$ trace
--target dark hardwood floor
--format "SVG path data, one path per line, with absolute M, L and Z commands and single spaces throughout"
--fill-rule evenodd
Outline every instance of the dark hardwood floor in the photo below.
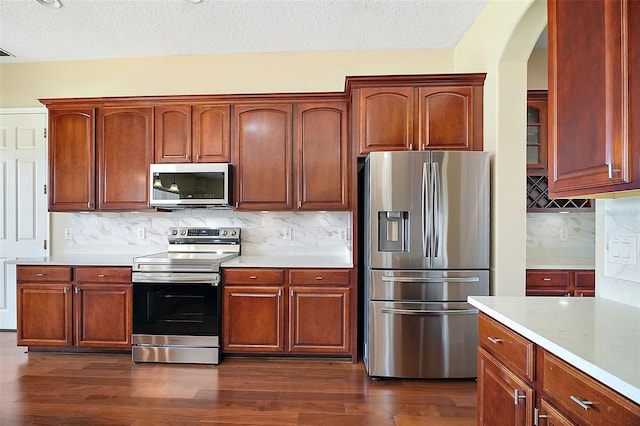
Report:
M 25 347 L 16 347 L 16 333 L 0 331 L 0 426 L 37 424 L 42 425 L 177 425 L 202 423 L 215 424 L 296 425 L 476 425 L 476 382 L 472 380 L 410 380 L 388 379 L 374 382 L 369 379 L 362 363 L 326 360 L 227 358 L 218 366 L 163 364 L 132 364 L 129 355 L 115 354 L 75 354 L 36 352 L 27 353 Z

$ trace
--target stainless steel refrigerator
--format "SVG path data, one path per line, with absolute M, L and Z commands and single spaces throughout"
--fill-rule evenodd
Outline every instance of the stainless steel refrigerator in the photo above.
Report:
M 364 340 L 363 357 L 370 377 L 444 378 L 477 377 L 478 318 L 476 309 L 466 302 L 468 295 L 489 295 L 490 187 L 489 154 L 484 152 L 432 151 L 378 152 L 369 154 L 365 163 L 364 200 L 365 204 L 364 221 L 365 276 L 364 303 Z

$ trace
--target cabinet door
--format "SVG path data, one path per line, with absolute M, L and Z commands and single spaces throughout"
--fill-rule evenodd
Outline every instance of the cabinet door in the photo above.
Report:
M 414 131 L 413 127 L 414 105 L 414 87 L 380 87 L 354 89 L 353 102 L 355 139 L 358 144 L 360 156 L 375 151 L 409 150 L 414 148 Z
M 547 142 L 548 110 L 547 91 L 532 91 L 528 91 L 527 104 L 527 121 L 526 142 L 527 174 L 535 176 L 547 175 Z
M 297 144 L 296 167 L 296 174 L 298 209 L 305 210 L 343 210 L 348 208 L 348 177 L 347 110 L 346 103 L 336 102 L 300 104 L 296 107 L 295 133 Z
M 237 171 L 234 181 L 237 208 L 251 210 L 275 210 L 292 209 L 292 105 L 253 105 L 237 106 L 234 111 L 234 161 Z
M 552 198 L 638 188 L 639 182 L 631 183 L 638 155 L 633 152 L 633 136 L 629 126 L 635 126 L 630 110 L 631 98 L 640 99 L 640 87 L 629 74 L 628 64 L 639 61 L 637 48 L 633 41 L 639 33 L 640 8 L 635 1 L 611 1 L 605 0 L 573 1 L 549 0 L 549 128 L 549 194 Z M 586 32 L 584 22 L 590 23 Z M 640 172 L 635 170 L 636 180 Z
M 73 342 L 72 333 L 72 312 L 71 283 L 48 283 L 44 282 L 34 283 L 24 283 L 18 282 L 17 289 L 17 344 L 21 346 L 39 346 L 62 347 L 71 346 Z
M 575 271 L 574 281 L 575 280 L 574 296 L 581 297 L 595 297 L 595 270 L 586 270 L 584 271 Z
M 289 330 L 288 351 L 294 353 L 325 353 L 342 354 L 349 353 L 350 332 L 350 288 L 330 287 L 331 286 L 317 287 L 291 286 L 289 292 Z
M 95 209 L 95 143 L 94 139 L 95 125 L 95 113 L 93 108 L 81 108 L 77 109 L 49 109 L 49 211 L 67 211 L 90 210 Z
M 223 309 L 223 350 L 229 352 L 246 352 L 279 353 L 284 352 L 284 327 L 285 303 L 282 286 L 225 286 L 224 290 Z
M 148 208 L 149 174 L 149 166 L 152 160 L 153 146 L 153 108 L 104 107 L 98 110 L 97 142 L 98 153 L 96 166 L 98 175 L 98 208 L 102 210 L 132 210 Z
M 483 348 L 479 348 L 478 379 L 478 425 L 532 425 L 534 410 L 534 389 L 526 383 L 500 362 L 486 352 Z
M 130 349 L 131 345 L 132 323 L 132 284 L 115 284 L 75 283 L 74 288 L 73 300 L 75 337 L 75 345 L 82 347 L 124 349 Z
M 192 150 L 192 162 L 230 162 L 230 130 L 229 126 L 230 118 L 230 105 L 195 105 L 193 109 L 192 127 L 193 131 Z
M 174 105 L 170 106 L 155 106 L 155 163 L 182 163 L 191 161 L 191 107 L 188 105 Z
M 420 87 L 418 91 L 419 105 L 418 109 L 417 132 L 419 136 L 416 143 L 419 149 L 439 150 L 443 149 L 456 150 L 471 150 L 475 149 L 474 143 L 475 125 L 481 125 L 481 119 L 477 124 L 474 119 L 475 109 L 472 86 L 464 87 L 452 86 L 450 87 Z

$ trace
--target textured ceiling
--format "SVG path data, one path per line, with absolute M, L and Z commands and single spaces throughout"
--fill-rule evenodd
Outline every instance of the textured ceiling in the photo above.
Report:
M 77 60 L 85 59 L 264 52 L 421 49 L 454 47 L 486 4 L 487 0 L 206 0 L 199 3 L 187 0 L 61 0 L 63 7 L 56 9 L 44 6 L 33 0 L 0 0 L 0 47 L 15 57 L 1 57 L 0 63 Z

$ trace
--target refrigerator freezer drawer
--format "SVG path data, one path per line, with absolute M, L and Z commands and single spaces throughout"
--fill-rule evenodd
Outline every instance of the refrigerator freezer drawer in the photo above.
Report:
M 367 279 L 366 300 L 407 301 L 466 301 L 468 296 L 478 296 L 489 295 L 489 274 L 488 270 L 476 271 L 418 271 L 396 270 L 369 270 Z
M 433 303 L 368 301 L 368 327 L 365 350 L 365 364 L 371 377 L 437 378 L 477 378 L 477 339 L 478 321 L 477 310 L 467 303 Z

